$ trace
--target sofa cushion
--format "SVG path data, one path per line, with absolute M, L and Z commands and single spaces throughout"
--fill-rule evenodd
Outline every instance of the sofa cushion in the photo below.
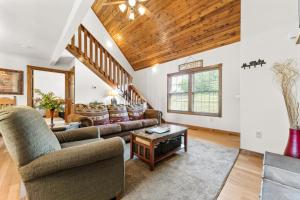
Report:
M 263 184 L 261 196 L 261 199 L 268 200 L 300 200 L 300 190 L 284 185 L 281 184 L 267 179 L 263 179 Z
M 139 120 L 144 118 L 144 106 L 141 104 L 137 104 L 135 105 L 127 105 L 127 110 L 129 117 L 130 120 Z
M 123 132 L 124 131 L 129 131 L 138 129 L 143 128 L 143 126 L 142 121 L 128 121 L 126 122 L 120 122 L 118 123 L 121 127 Z
M 100 138 L 96 138 L 94 139 L 89 139 L 77 141 L 62 143 L 61 142 L 61 147 L 63 148 L 67 148 L 75 146 L 77 146 L 90 143 L 95 142 L 102 140 L 104 140 Z
M 112 123 L 128 121 L 129 119 L 128 113 L 125 105 L 108 105 L 107 108 L 108 108 L 110 123 Z
M 130 142 L 130 137 L 131 131 L 124 131 L 126 132 L 121 132 L 113 134 L 107 135 L 103 135 L 103 137 L 101 138 L 107 139 L 115 137 L 119 137 L 123 138 L 126 142 Z
M 93 121 L 93 125 L 99 125 L 108 124 L 110 123 L 109 118 L 109 114 L 106 106 L 102 104 L 98 104 L 96 105 L 94 104 L 90 105 L 80 104 L 76 104 L 75 107 L 75 113 L 87 117 Z
M 158 125 L 158 120 L 154 118 L 152 119 L 148 119 L 138 120 L 142 122 L 143 126 L 144 127 L 148 127 Z
M 264 165 L 263 177 L 272 181 L 274 181 L 291 187 L 296 188 L 300 190 L 300 181 L 299 183 L 300 178 L 300 174 L 287 170 L 271 166 L 267 165 Z
M 100 137 L 107 135 L 108 135 L 121 132 L 121 126 L 118 124 L 109 124 L 105 125 L 100 125 L 99 127 L 100 133 Z

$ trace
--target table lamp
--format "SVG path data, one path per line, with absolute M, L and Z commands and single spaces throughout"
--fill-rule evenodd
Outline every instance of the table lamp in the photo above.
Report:
M 108 96 L 111 97 L 111 104 L 113 105 L 117 105 L 117 101 L 116 97 L 118 96 L 118 91 L 115 89 L 111 90 L 110 89 Z

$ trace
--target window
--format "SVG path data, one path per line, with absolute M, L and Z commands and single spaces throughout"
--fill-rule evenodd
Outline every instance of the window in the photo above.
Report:
M 221 102 L 222 104 L 221 95 L 221 65 L 216 65 L 218 66 L 206 67 L 196 71 L 192 70 L 180 72 L 168 75 L 168 112 L 171 112 L 187 114 L 193 114 L 211 116 L 216 116 L 221 117 Z
M 170 109 L 172 110 L 183 111 L 188 111 L 188 96 L 189 92 L 188 87 L 188 75 L 186 74 L 184 75 L 180 75 L 171 77 L 170 80 L 170 88 L 169 94 L 170 102 L 172 102 Z

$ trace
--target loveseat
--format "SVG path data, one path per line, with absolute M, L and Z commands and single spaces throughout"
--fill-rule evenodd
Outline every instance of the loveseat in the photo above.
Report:
M 144 110 L 142 105 L 114 105 L 92 104 L 75 104 L 75 113 L 68 116 L 68 121 L 73 122 L 80 122 L 82 127 L 97 126 L 100 132 L 100 137 L 105 139 L 118 136 L 123 138 L 127 143 L 130 139 L 130 132 L 133 130 L 141 129 L 161 124 L 162 112 L 152 109 L 148 109 Z

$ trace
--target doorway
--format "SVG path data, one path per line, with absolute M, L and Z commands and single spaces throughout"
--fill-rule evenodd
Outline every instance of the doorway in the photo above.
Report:
M 75 68 L 68 70 L 62 70 L 58 69 L 48 68 L 33 66 L 28 65 L 27 68 L 27 105 L 33 107 L 34 105 L 35 94 L 34 91 L 36 89 L 40 89 L 43 93 L 52 92 L 57 96 L 63 98 L 65 101 L 63 116 L 64 120 L 66 121 L 69 114 L 73 113 L 74 102 L 75 98 Z

